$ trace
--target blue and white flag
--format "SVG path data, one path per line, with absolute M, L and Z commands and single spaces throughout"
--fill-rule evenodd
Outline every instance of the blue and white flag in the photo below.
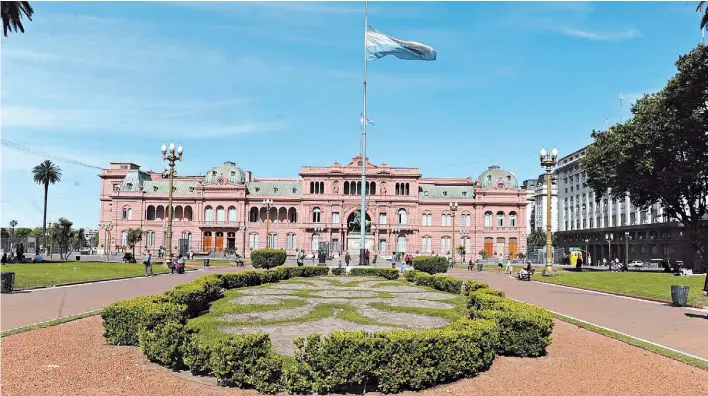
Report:
M 366 35 L 366 40 L 367 60 L 374 60 L 382 58 L 388 55 L 392 55 L 400 59 L 407 60 L 424 60 L 429 61 L 436 60 L 437 53 L 432 47 L 416 42 L 400 40 L 384 34 L 378 31 L 372 27 L 368 25 Z

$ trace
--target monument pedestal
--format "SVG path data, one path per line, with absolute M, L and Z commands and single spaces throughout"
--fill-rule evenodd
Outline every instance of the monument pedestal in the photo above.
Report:
M 360 235 L 357 234 L 353 235 L 347 235 L 347 250 L 352 258 L 351 263 L 357 266 L 360 262 L 361 241 Z M 365 235 L 365 249 L 369 249 L 371 253 L 371 257 L 373 257 L 374 248 L 375 244 L 375 239 L 373 235 Z

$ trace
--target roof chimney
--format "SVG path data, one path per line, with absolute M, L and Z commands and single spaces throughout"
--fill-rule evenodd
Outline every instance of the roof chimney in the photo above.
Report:
M 252 172 L 249 170 L 247 170 L 246 173 L 246 183 L 250 183 L 252 180 Z

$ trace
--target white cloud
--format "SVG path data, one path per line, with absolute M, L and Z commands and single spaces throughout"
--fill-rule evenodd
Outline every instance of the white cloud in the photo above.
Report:
M 642 33 L 638 30 L 633 28 L 626 28 L 622 30 L 611 32 L 604 32 L 584 30 L 566 27 L 560 29 L 563 33 L 569 36 L 592 40 L 605 41 L 618 41 L 629 40 L 642 37 Z

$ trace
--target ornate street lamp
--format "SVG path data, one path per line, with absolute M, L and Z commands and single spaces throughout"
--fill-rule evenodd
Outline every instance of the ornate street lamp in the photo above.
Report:
M 624 233 L 625 245 L 625 269 L 628 265 L 628 243 L 629 239 L 631 239 L 629 231 Z
M 466 238 L 469 233 L 470 232 L 466 229 L 464 229 L 460 231 L 461 237 L 461 244 L 465 249 L 464 253 L 462 253 L 462 261 L 464 264 L 465 259 L 466 249 L 465 243 L 464 243 Z
M 103 229 L 105 233 L 105 247 L 106 261 L 109 261 L 109 255 L 111 243 L 111 231 L 113 227 L 113 226 L 112 222 L 105 222 L 100 225 L 101 229 Z
M 546 276 L 553 276 L 554 274 L 552 264 L 553 266 L 552 251 L 552 230 L 551 226 L 552 212 L 552 207 L 551 203 L 552 197 L 552 169 L 556 164 L 558 152 L 556 148 L 554 147 L 551 152 L 547 152 L 544 147 L 540 150 L 540 160 L 541 166 L 545 168 L 546 172 L 547 196 L 547 203 L 546 208 L 547 212 L 546 231 L 546 265 L 542 275 Z
M 608 243 L 608 254 L 610 265 L 610 269 L 611 267 L 612 258 L 611 251 L 611 242 L 613 241 L 614 237 L 612 233 L 606 233 L 605 236 L 605 238 Z
M 173 188 L 175 171 L 174 169 L 176 161 L 181 161 L 183 154 L 183 148 L 181 144 L 176 149 L 174 142 L 170 142 L 169 149 L 164 142 L 161 147 L 161 151 L 163 156 L 163 160 L 168 161 L 169 167 L 169 180 L 168 201 L 167 218 L 168 216 L 166 250 L 165 261 L 165 265 L 168 266 L 171 261 L 172 251 L 171 244 L 172 246 L 172 230 L 173 210 L 172 206 L 173 194 Z
M 273 200 L 271 199 L 264 199 L 262 203 L 266 208 L 266 231 L 267 243 L 266 248 L 270 248 L 270 242 L 269 225 L 271 220 L 270 217 L 270 209 L 273 204 Z
M 456 202 L 450 202 L 449 205 L 450 210 L 452 213 L 452 245 L 452 265 L 454 265 L 455 261 L 455 222 L 456 212 L 458 208 L 458 203 Z

